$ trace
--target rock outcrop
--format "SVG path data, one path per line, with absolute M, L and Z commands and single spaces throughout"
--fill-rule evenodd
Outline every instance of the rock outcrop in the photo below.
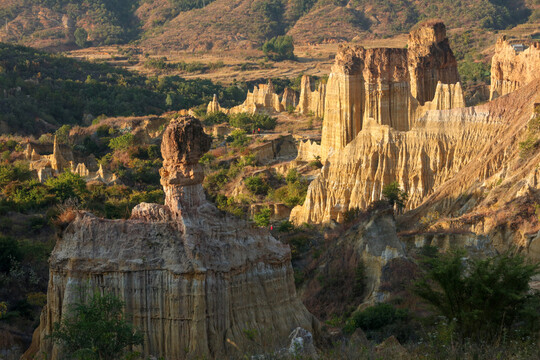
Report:
M 81 162 L 76 163 L 75 158 L 71 150 L 62 150 L 55 136 L 53 146 L 53 153 L 49 155 L 43 155 L 38 154 L 32 144 L 28 143 L 25 152 L 25 158 L 30 161 L 29 168 L 35 172 L 40 182 L 44 182 L 48 179 L 58 175 L 67 170 L 80 176 L 87 182 L 99 182 L 107 184 L 118 184 L 119 180 L 116 175 L 105 170 L 100 164 L 98 169 L 95 157 L 92 155 Z M 88 166 L 92 167 L 93 171 L 89 170 Z
M 385 268 L 397 261 L 406 261 L 406 251 L 405 244 L 398 239 L 392 209 L 386 205 L 363 215 L 354 222 L 351 227 L 334 241 L 328 242 L 328 246 L 323 250 L 321 254 L 305 271 L 308 277 L 302 288 L 302 294 L 304 302 L 310 311 L 319 316 L 327 318 L 332 314 L 339 314 L 352 307 L 353 309 L 361 304 L 371 304 L 385 300 L 389 295 L 386 290 L 381 287 L 384 278 L 383 273 Z
M 444 24 L 437 22 L 426 22 L 409 35 L 408 49 L 378 48 L 366 49 L 360 46 L 340 46 L 326 89 L 321 156 L 324 161 L 333 152 L 342 149 L 355 138 L 360 131 L 369 123 L 387 125 L 396 130 L 408 131 L 419 116 L 428 109 L 442 110 L 464 105 L 464 99 L 458 80 L 457 63 L 448 43 Z M 422 105 L 429 101 L 431 105 L 426 108 Z M 435 98 L 439 89 L 439 99 Z
M 495 53 L 492 59 L 491 74 L 490 100 L 494 99 L 512 92 L 535 79 L 540 77 L 540 42 L 522 41 L 524 42 L 515 41 L 509 42 L 505 36 L 501 36 L 498 40 L 495 47 Z
M 49 359 L 59 359 L 61 350 L 45 337 L 51 332 L 52 324 L 62 319 L 71 303 L 75 302 L 83 284 L 98 291 L 114 293 L 125 301 L 125 310 L 133 324 L 143 331 L 145 339 L 141 351 L 144 355 L 176 359 L 200 357 L 221 358 L 245 351 L 255 343 L 265 348 L 285 347 L 289 333 L 298 326 L 312 332 L 317 322 L 296 296 L 289 248 L 276 240 L 265 230 L 258 229 L 241 220 L 222 213 L 206 201 L 202 186 L 204 173 L 197 160 L 210 148 L 210 140 L 197 119 L 187 117 L 171 121 L 163 136 L 162 151 L 164 162 L 160 174 L 166 197 L 164 206 L 144 203 L 135 207 L 129 220 L 104 220 L 85 212 L 74 212 L 50 257 L 50 279 L 46 306 L 42 314 L 40 326 L 35 332 L 32 346 L 23 358 L 29 359 L 33 353 L 46 353 Z M 252 340 L 245 333 L 255 334 Z
M 341 47 L 328 81 L 322 139 L 320 151 L 324 166 L 319 177 L 311 183 L 304 205 L 293 209 L 290 217 L 294 223 L 342 221 L 345 211 L 354 208 L 365 208 L 373 201 L 381 199 L 384 186 L 396 180 L 409 195 L 408 208 L 415 207 L 440 184 L 457 171 L 467 162 L 475 148 L 492 139 L 496 125 L 489 122 L 485 113 L 471 109 L 449 112 L 451 108 L 462 108 L 465 104 L 457 70 L 457 64 L 448 43 L 444 23 L 428 21 L 410 33 L 408 49 Z M 470 122 L 469 129 L 463 126 Z
M 303 75 L 301 82 L 301 86 L 299 99 L 296 111 L 304 115 L 312 115 L 321 118 L 324 116 L 324 111 L 326 92 L 326 84 L 320 82 L 317 88 L 315 90 L 315 84 L 312 78 L 307 75 Z
M 207 111 L 210 112 L 215 112 L 220 111 L 229 114 L 247 113 L 251 114 L 260 113 L 270 113 L 281 112 L 285 110 L 284 105 L 294 101 L 290 88 L 284 95 L 285 95 L 281 101 L 270 79 L 267 84 L 260 84 L 254 88 L 253 92 L 249 91 L 243 104 L 227 109 L 220 106 L 215 95 L 213 101 L 208 104 Z
M 483 135 L 487 135 L 487 140 L 475 145 L 463 161 L 463 166 L 430 194 L 420 206 L 401 216 L 402 226 L 406 228 L 414 228 L 424 219 L 429 218 L 430 213 L 437 212 L 439 218 L 428 225 L 441 231 L 469 233 L 468 238 L 487 237 L 498 251 L 504 251 L 510 246 L 516 246 L 535 261 L 540 260 L 540 239 L 537 235 L 540 227 L 536 210 L 540 188 L 540 172 L 538 165 L 540 158 L 540 150 L 537 146 L 527 147 L 528 141 L 537 142 L 540 136 L 537 125 L 540 121 L 540 78 L 511 93 L 486 104 L 473 108 L 475 112 L 486 114 L 486 123 L 493 130 L 483 129 Z M 468 116 L 469 120 L 462 124 L 464 135 L 476 132 L 472 123 L 476 119 Z M 450 111 L 450 115 L 463 111 L 460 109 Z M 454 161 L 458 159 L 455 152 Z

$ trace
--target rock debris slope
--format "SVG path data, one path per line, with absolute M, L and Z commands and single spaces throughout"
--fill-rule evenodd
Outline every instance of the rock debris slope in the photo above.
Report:
M 224 358 L 230 355 L 249 352 L 256 342 L 260 349 L 284 346 L 291 330 L 300 326 L 312 332 L 317 322 L 296 296 L 289 247 L 275 240 L 268 232 L 253 227 L 243 221 L 223 214 L 206 201 L 201 184 L 205 175 L 197 161 L 210 147 L 210 138 L 205 135 L 199 120 L 187 117 L 172 121 L 163 136 L 162 149 L 164 164 L 160 172 L 166 197 L 165 206 L 143 203 L 134 208 L 130 220 L 104 220 L 86 212 L 73 212 L 50 258 L 50 277 L 47 302 L 30 348 L 23 358 L 29 359 L 35 354 L 47 353 L 49 359 L 61 358 L 60 349 L 45 337 L 51 332 L 53 323 L 62 319 L 71 303 L 78 300 L 79 288 L 84 285 L 93 290 L 114 293 L 126 302 L 125 310 L 134 325 L 144 332 L 143 354 L 171 359 L 184 359 L 189 357 Z M 246 336 L 246 331 L 256 335 L 254 341 Z

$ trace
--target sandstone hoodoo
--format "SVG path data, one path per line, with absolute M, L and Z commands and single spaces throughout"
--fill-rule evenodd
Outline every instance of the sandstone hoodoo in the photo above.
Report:
M 409 195 L 409 207 L 416 206 L 439 184 L 461 167 L 470 156 L 471 149 L 484 143 L 494 135 L 490 124 L 485 124 L 485 114 L 471 109 L 446 117 L 448 109 L 464 107 L 465 103 L 459 80 L 456 60 L 449 46 L 444 24 L 433 20 L 423 24 L 410 33 L 408 49 L 348 47 L 340 47 L 326 87 L 325 111 L 320 156 L 326 163 L 319 177 L 310 185 L 304 205 L 294 208 L 290 218 L 294 223 L 341 221 L 346 210 L 358 207 L 364 208 L 373 201 L 382 198 L 382 190 L 385 185 L 397 180 Z M 462 125 L 467 118 L 474 119 L 474 128 L 486 128 L 484 132 L 465 131 Z
M 366 49 L 360 46 L 343 46 L 339 49 L 326 89 L 322 143 L 322 159 L 326 159 L 332 152 L 342 149 L 355 138 L 358 133 L 370 123 L 390 126 L 393 130 L 408 131 L 417 119 L 425 112 L 423 105 L 437 97 L 437 91 L 449 90 L 443 85 L 452 84 L 460 90 L 447 93 L 450 98 L 455 96 L 459 98 L 437 104 L 443 106 L 463 106 L 464 101 L 460 86 L 456 60 L 449 46 L 444 23 L 436 22 L 425 22 L 409 35 L 408 48 L 374 48 Z M 436 108 L 442 110 L 448 107 Z
M 125 301 L 125 312 L 134 325 L 143 331 L 145 339 L 141 350 L 144 355 L 176 359 L 199 357 L 218 358 L 238 353 L 248 353 L 285 346 L 291 331 L 300 326 L 312 332 L 317 322 L 296 296 L 289 247 L 278 242 L 265 230 L 258 229 L 241 220 L 222 213 L 206 201 L 201 184 L 205 175 L 197 161 L 210 147 L 210 138 L 205 134 L 199 120 L 189 117 L 173 120 L 163 134 L 162 151 L 164 161 L 160 179 L 166 194 L 165 205 L 143 203 L 135 207 L 129 220 L 104 220 L 86 212 L 73 212 L 65 215 L 64 229 L 50 258 L 50 278 L 46 306 L 42 313 L 40 325 L 35 333 L 32 345 L 23 358 L 29 359 L 33 354 L 45 352 L 50 360 L 61 358 L 61 349 L 47 338 L 54 323 L 61 320 L 72 302 L 78 301 L 81 287 L 115 294 Z

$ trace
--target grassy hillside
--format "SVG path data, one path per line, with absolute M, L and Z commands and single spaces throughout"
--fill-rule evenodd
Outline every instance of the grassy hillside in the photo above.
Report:
M 92 46 L 124 43 L 143 39 L 143 44 L 151 48 L 174 49 L 193 49 L 198 50 L 259 47 L 264 40 L 277 35 L 288 33 L 294 37 L 297 43 L 351 40 L 357 36 L 374 38 L 391 36 L 408 31 L 414 24 L 427 18 L 439 17 L 452 28 L 462 28 L 492 30 L 502 30 L 528 21 L 537 23 L 540 18 L 540 3 L 536 0 L 345 0 L 111 0 L 87 0 L 83 2 L 76 0 L 0 0 L 0 24 L 8 24 L 0 29 L 0 41 L 15 42 L 31 46 L 55 48 L 75 48 L 75 31 L 83 28 L 87 34 L 87 44 Z
M 0 100 L 0 132 L 7 133 L 37 134 L 54 129 L 64 124 L 81 124 L 85 118 L 90 119 L 103 114 L 109 116 L 123 116 L 159 114 L 169 110 L 181 110 L 208 103 L 214 94 L 218 94 L 226 106 L 236 105 L 245 99 L 246 88 L 235 85 L 226 88 L 207 80 L 186 80 L 177 76 L 147 77 L 103 64 L 79 61 L 38 51 L 25 47 L 0 44 L 0 87 L 4 93 Z

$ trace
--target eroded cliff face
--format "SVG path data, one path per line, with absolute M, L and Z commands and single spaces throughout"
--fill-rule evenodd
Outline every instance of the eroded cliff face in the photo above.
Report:
M 495 53 L 492 59 L 491 74 L 490 100 L 494 99 L 512 92 L 540 77 L 540 42 L 519 42 L 511 44 L 505 36 L 501 36 L 498 40 L 495 47 Z
M 60 359 L 61 349 L 46 338 L 55 322 L 60 321 L 72 303 L 79 300 L 80 288 L 113 293 L 125 301 L 128 318 L 144 332 L 145 340 L 141 350 L 144 355 L 176 359 L 199 357 L 214 358 L 253 350 L 253 343 L 260 344 L 258 350 L 284 346 L 291 330 L 299 326 L 312 331 L 317 322 L 296 296 L 290 258 L 290 249 L 273 238 L 267 231 L 258 229 L 239 219 L 225 215 L 206 201 L 201 184 L 204 174 L 197 160 L 210 148 L 210 138 L 205 135 L 199 120 L 188 117 L 172 121 L 163 136 L 162 151 L 164 162 L 160 172 L 166 196 L 165 206 L 142 203 L 135 208 L 129 220 L 104 220 L 86 212 L 74 212 L 50 258 L 50 278 L 46 305 L 32 343 L 24 358 L 29 360 L 35 354 L 46 353 L 49 359 Z M 245 331 L 253 331 L 257 334 L 254 341 L 247 338 Z
M 490 114 L 484 107 L 438 111 L 429 111 L 417 121 L 413 130 L 405 132 L 394 130 L 389 125 L 369 124 L 343 149 L 334 153 L 326 162 L 319 176 L 311 184 L 304 204 L 293 209 L 290 217 L 296 224 L 328 222 L 332 220 L 342 221 L 345 211 L 354 208 L 365 208 L 373 201 L 381 199 L 383 187 L 396 180 L 409 196 L 408 209 L 416 206 L 437 187 L 458 171 L 466 164 L 479 148 L 494 139 L 500 127 L 498 117 Z
M 422 218 L 427 218 L 435 212 L 438 216 L 428 225 L 441 231 L 456 232 L 470 232 L 478 236 L 486 236 L 500 252 L 511 246 L 516 246 L 533 260 L 540 261 L 540 225 L 536 211 L 536 204 L 540 203 L 540 173 L 538 166 L 540 159 L 540 151 L 536 145 L 526 146 L 530 143 L 535 144 L 540 136 L 537 128 L 540 121 L 540 79 L 536 79 L 516 91 L 477 108 L 488 115 L 495 131 L 487 141 L 476 145 L 466 164 L 443 184 L 435 188 L 432 194 L 417 208 L 403 215 L 401 221 L 403 227 L 414 229 Z
M 325 110 L 326 84 L 321 82 L 315 89 L 315 84 L 312 78 L 308 75 L 304 75 L 301 80 L 301 87 L 299 99 L 296 111 L 304 115 L 312 114 L 314 116 L 322 118 L 324 115 Z
M 321 152 L 323 161 L 350 143 L 368 123 L 387 125 L 396 130 L 408 131 L 416 120 L 428 109 L 447 109 L 465 104 L 459 82 L 457 63 L 448 43 L 444 24 L 437 22 L 427 22 L 409 35 L 408 49 L 376 48 L 366 49 L 362 47 L 340 47 L 326 89 L 325 108 Z M 435 99 L 438 91 L 441 99 Z M 426 102 L 430 102 L 429 106 L 425 107 Z

